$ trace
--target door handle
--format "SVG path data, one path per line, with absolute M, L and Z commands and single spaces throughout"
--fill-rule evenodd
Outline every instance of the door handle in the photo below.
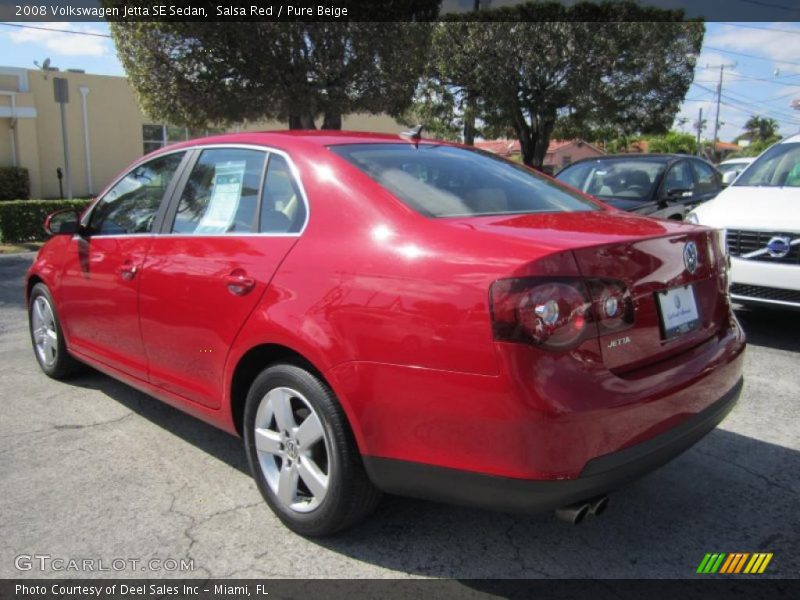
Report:
M 126 281 L 129 281 L 133 279 L 138 271 L 138 267 L 130 260 L 126 260 L 123 264 L 119 269 L 119 272 L 122 279 Z
M 237 269 L 224 277 L 224 280 L 229 292 L 234 295 L 238 296 L 242 296 L 248 293 L 254 289 L 256 282 L 254 278 L 250 277 L 241 269 Z

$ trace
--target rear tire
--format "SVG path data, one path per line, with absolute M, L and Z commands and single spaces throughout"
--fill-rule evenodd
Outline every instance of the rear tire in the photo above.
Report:
M 334 394 L 325 383 L 307 370 L 291 364 L 278 364 L 265 369 L 254 381 L 247 396 L 243 427 L 245 448 L 252 474 L 263 496 L 272 510 L 289 529 L 304 536 L 323 536 L 332 534 L 352 526 L 374 510 L 381 495 L 368 478 L 346 417 Z
M 28 309 L 29 321 L 29 327 L 34 353 L 40 367 L 45 374 L 54 379 L 61 380 L 76 372 L 80 367 L 80 363 L 70 356 L 67 350 L 61 325 L 55 308 L 55 304 L 47 286 L 42 283 L 37 283 L 31 290 Z

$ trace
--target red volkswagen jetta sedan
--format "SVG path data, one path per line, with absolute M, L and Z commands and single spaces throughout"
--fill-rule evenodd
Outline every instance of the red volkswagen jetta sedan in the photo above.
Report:
M 175 145 L 141 158 L 110 184 L 81 216 L 67 211 L 50 215 L 45 227 L 54 235 L 39 253 L 26 278 L 31 334 L 36 358 L 46 375 L 62 379 L 82 362 L 242 438 L 254 477 L 269 506 L 289 528 L 306 535 L 326 535 L 351 525 L 374 509 L 381 491 L 511 511 L 557 510 L 574 521 L 604 508 L 604 494 L 670 460 L 714 428 L 735 404 L 741 389 L 744 336 L 731 310 L 727 293 L 726 258 L 715 230 L 621 213 L 516 164 L 458 145 L 359 133 L 293 132 L 226 135 Z

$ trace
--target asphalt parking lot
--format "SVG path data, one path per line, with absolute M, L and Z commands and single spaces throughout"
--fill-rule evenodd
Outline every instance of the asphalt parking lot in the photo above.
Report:
M 36 554 L 65 559 L 139 560 L 192 559 L 194 571 L 142 571 L 140 566 L 94 574 L 102 576 L 377 578 L 396 577 L 503 578 L 532 577 L 691 578 L 706 552 L 774 552 L 765 576 L 791 578 L 800 573 L 800 312 L 739 310 L 738 314 L 749 336 L 745 389 L 739 404 L 722 426 L 681 457 L 642 480 L 612 495 L 608 512 L 573 528 L 550 515 L 512 516 L 401 498 L 385 498 L 375 515 L 363 525 L 336 538 L 311 541 L 288 532 L 266 507 L 249 475 L 240 441 L 103 375 L 91 371 L 66 383 L 53 382 L 40 372 L 30 349 L 21 280 L 33 255 L 0 256 L 0 480 L 0 577 L 79 577 L 92 573 L 16 569 L 15 557 Z

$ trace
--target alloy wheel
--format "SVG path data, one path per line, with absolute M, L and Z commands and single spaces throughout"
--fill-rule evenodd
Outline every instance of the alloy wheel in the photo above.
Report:
M 52 367 L 56 362 L 58 358 L 58 335 L 53 310 L 45 296 L 40 295 L 35 298 L 32 308 L 31 320 L 34 341 L 36 352 L 41 362 L 48 367 Z
M 305 513 L 315 510 L 324 500 L 328 492 L 330 479 L 330 443 L 320 418 L 310 403 L 299 391 L 286 387 L 278 387 L 269 391 L 261 400 L 255 419 L 254 442 L 259 463 L 268 485 L 281 505 L 296 512 Z

